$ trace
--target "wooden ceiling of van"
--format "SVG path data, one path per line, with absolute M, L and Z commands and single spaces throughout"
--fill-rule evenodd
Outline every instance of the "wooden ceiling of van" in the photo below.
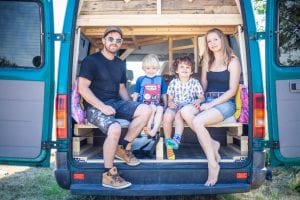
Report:
M 157 44 L 168 40 L 169 37 L 177 38 L 184 37 L 200 36 L 205 34 L 209 30 L 214 26 L 202 26 L 200 27 L 142 27 L 121 27 L 124 37 L 124 41 L 122 47 L 126 49 L 129 48 L 138 48 L 139 46 L 143 46 L 153 44 Z M 91 40 L 96 47 L 101 48 L 102 44 L 101 40 L 105 27 L 82 27 L 81 30 L 82 33 Z M 231 34 L 236 33 L 236 26 L 216 26 L 220 29 L 226 34 Z
M 119 0 L 84 0 L 81 6 L 80 15 L 110 15 L 147 14 L 157 14 L 158 12 L 161 14 L 238 14 L 239 12 L 237 6 L 237 0 L 196 0 L 192 1 L 184 0 L 133 0 L 129 1 Z
M 77 27 L 81 28 L 81 32 L 90 40 L 95 48 L 102 48 L 101 37 L 106 26 L 115 25 L 120 26 L 124 34 L 124 42 L 122 48 L 127 49 L 137 48 L 146 45 L 160 43 L 168 40 L 169 37 L 194 36 L 204 35 L 210 28 L 217 27 L 224 31 L 225 34 L 232 34 L 236 32 L 236 27 L 242 23 L 239 8 L 239 0 L 150 0 L 132 0 L 128 1 L 120 0 L 81 0 L 79 7 L 79 15 L 77 21 Z

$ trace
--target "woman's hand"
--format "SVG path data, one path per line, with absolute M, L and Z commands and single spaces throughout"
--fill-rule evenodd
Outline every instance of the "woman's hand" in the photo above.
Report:
M 203 111 L 207 110 L 213 107 L 214 105 L 210 102 L 208 103 L 203 103 L 200 108 L 200 109 L 198 110 Z

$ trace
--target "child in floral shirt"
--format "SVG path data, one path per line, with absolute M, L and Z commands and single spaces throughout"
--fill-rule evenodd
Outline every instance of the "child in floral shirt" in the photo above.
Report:
M 181 136 L 184 128 L 184 122 L 181 116 L 180 111 L 183 106 L 190 104 L 194 104 L 195 106 L 199 106 L 202 101 L 204 101 L 204 93 L 202 87 L 200 83 L 197 79 L 191 77 L 195 69 L 193 61 L 187 56 L 176 59 L 173 65 L 173 69 L 177 76 L 177 78 L 173 79 L 170 83 L 168 87 L 167 93 L 168 99 L 168 106 L 163 118 L 163 126 L 167 151 L 167 155 L 168 159 L 173 160 L 175 159 L 175 155 L 173 149 L 178 149 L 181 140 Z M 173 123 L 175 119 L 175 133 L 171 139 Z

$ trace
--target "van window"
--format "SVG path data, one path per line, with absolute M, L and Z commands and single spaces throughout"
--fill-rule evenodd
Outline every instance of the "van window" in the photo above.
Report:
M 31 68 L 40 67 L 42 64 L 43 56 L 41 50 L 42 42 L 41 33 L 42 29 L 41 14 L 41 9 L 38 2 L 22 2 L 0 1 L 0 27 L 2 27 L 0 33 L 0 39 L 1 43 L 0 52 L 0 67 L 24 67 Z
M 277 42 L 278 46 L 277 50 L 278 58 L 279 63 L 284 66 L 291 66 L 300 65 L 300 19 L 299 15 L 300 11 L 300 2 L 295 0 L 280 0 L 278 6 L 278 31 Z

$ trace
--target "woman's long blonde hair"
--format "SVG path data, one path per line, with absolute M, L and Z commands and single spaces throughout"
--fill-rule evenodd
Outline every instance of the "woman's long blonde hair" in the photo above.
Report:
M 205 36 L 205 50 L 203 59 L 202 64 L 206 66 L 208 71 L 210 69 L 215 59 L 214 53 L 209 49 L 207 42 L 207 36 L 211 33 L 215 33 L 220 37 L 221 41 L 222 48 L 224 59 L 224 65 L 227 67 L 233 57 L 236 57 L 233 51 L 229 45 L 228 40 L 224 34 L 220 29 L 215 28 L 208 31 Z

